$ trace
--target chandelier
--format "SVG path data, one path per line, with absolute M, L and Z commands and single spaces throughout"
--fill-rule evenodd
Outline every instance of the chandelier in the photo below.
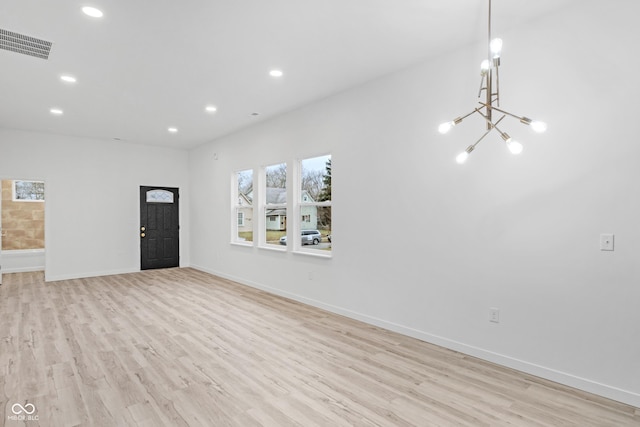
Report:
M 500 60 L 503 42 L 500 38 L 491 38 L 491 0 L 488 0 L 488 57 L 481 64 L 480 70 L 481 80 L 478 94 L 479 106 L 467 114 L 456 118 L 439 126 L 439 132 L 445 134 L 468 117 L 476 113 L 482 116 L 486 123 L 486 131 L 481 137 L 456 157 L 457 164 L 463 164 L 475 148 L 491 131 L 495 130 L 500 136 L 511 153 L 517 155 L 523 151 L 523 145 L 501 130 L 498 126 L 503 119 L 508 116 L 517 119 L 522 123 L 529 126 L 536 132 L 540 133 L 545 131 L 547 126 L 544 122 L 536 121 L 524 116 L 518 116 L 500 108 L 499 75 Z

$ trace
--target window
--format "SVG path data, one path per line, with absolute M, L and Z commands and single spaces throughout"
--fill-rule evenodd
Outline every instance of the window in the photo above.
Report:
M 165 190 L 155 189 L 157 190 L 150 190 L 146 192 L 146 203 L 167 203 L 171 204 L 174 203 L 174 196 L 173 192 Z
M 252 170 L 243 170 L 232 174 L 231 210 L 232 243 L 246 244 L 250 242 L 260 247 L 330 257 L 332 249 L 332 200 L 331 196 L 332 172 L 331 155 L 325 155 L 301 160 L 290 165 L 284 162 L 262 167 L 257 178 L 258 186 L 254 188 L 254 175 Z
M 287 218 L 287 170 L 286 163 L 279 164 L 268 166 L 264 169 L 264 216 L 265 220 L 264 225 L 264 243 L 268 245 L 286 244 Z
M 307 249 L 317 250 L 331 253 L 332 247 L 331 174 L 331 155 L 303 159 L 300 163 L 300 191 L 298 208 L 301 216 L 300 229 L 303 236 L 302 245 Z M 319 234 L 319 238 L 304 239 L 305 231 L 315 235 Z
M 242 170 L 234 174 L 233 210 L 235 211 L 235 215 L 236 221 L 233 227 L 232 241 L 239 243 L 253 242 L 253 234 L 254 236 L 253 223 L 253 170 Z
M 44 182 L 38 181 L 26 181 L 14 180 L 12 186 L 13 192 L 13 196 L 12 200 L 14 201 L 37 202 L 41 202 L 45 200 L 44 191 Z

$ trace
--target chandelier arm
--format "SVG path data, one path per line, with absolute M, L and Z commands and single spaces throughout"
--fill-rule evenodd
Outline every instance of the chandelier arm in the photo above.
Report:
M 485 88 L 483 87 L 484 85 L 487 74 L 488 73 L 484 73 L 481 75 L 481 79 L 478 95 L 479 100 L 481 97 L 482 92 Z
M 500 132 L 496 125 L 500 123 L 500 121 L 506 116 L 502 116 L 495 124 L 490 121 L 489 118 L 478 109 L 474 110 L 479 114 L 486 120 L 488 124 L 488 128 L 486 132 L 474 143 L 470 146 L 471 150 L 468 152 L 473 151 L 473 150 L 477 144 L 489 134 L 494 128 L 499 132 Z
M 499 65 L 498 63 L 495 67 L 496 79 L 495 84 L 496 82 L 496 90 L 495 94 L 496 98 L 496 103 L 499 107 L 500 105 L 500 96 L 499 73 Z
M 468 113 L 462 116 L 458 117 L 453 120 L 453 124 L 457 125 L 458 124 L 464 120 L 466 118 L 477 112 L 479 113 L 480 108 L 475 108 L 475 109 Z
M 506 116 L 504 115 L 494 123 L 493 123 L 489 117 L 478 110 L 477 110 L 480 115 L 487 121 L 487 125 L 491 127 L 492 128 L 496 128 L 497 131 L 501 133 L 497 126 Z
M 470 146 L 471 150 L 468 151 L 471 152 L 474 148 L 475 150 L 476 145 L 484 139 L 493 129 L 492 127 L 491 129 L 487 130 L 476 142 L 471 145 Z
M 460 120 L 462 120 L 468 117 L 477 112 L 479 113 L 480 112 L 480 108 L 475 108 L 474 110 L 463 116 L 459 117 Z
M 501 131 L 497 126 L 497 125 L 505 116 L 503 115 L 500 120 L 497 121 L 494 125 L 494 127 L 504 141 L 508 143 L 511 141 L 511 137 L 505 132 Z
M 497 126 L 494 126 L 496 130 L 500 135 L 503 139 L 504 140 L 506 141 L 510 139 L 510 137 L 506 132 L 502 132 Z
M 494 123 L 491 122 L 488 118 L 488 117 L 483 115 L 487 121 L 487 126 L 490 127 L 495 128 L 496 130 L 500 135 L 503 140 L 509 144 L 509 143 L 512 139 L 511 138 L 507 133 L 500 130 L 497 125 L 507 116 L 504 115 L 498 120 Z M 475 144 L 474 147 L 475 149 Z
M 482 102 L 478 102 L 486 108 L 490 108 L 499 112 L 517 119 L 526 124 L 530 124 L 532 120 L 524 116 L 518 116 L 514 114 L 496 107 L 487 104 Z

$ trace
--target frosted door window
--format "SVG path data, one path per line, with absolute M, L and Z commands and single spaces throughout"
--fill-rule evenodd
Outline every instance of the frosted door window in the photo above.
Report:
M 147 203 L 174 203 L 174 195 L 172 192 L 164 190 L 151 190 L 146 192 L 146 199 Z

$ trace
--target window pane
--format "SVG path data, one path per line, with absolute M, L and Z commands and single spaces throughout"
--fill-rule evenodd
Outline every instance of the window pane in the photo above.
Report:
M 244 170 L 237 173 L 238 195 L 243 195 L 251 197 L 253 192 L 253 170 Z
M 253 224 L 252 217 L 253 211 L 252 207 L 236 207 L 237 225 L 237 240 L 243 242 L 241 241 L 252 242 L 253 240 Z
M 302 244 L 306 249 L 312 248 L 327 251 L 331 251 L 332 244 L 331 241 L 331 206 L 318 206 L 312 205 L 304 206 L 301 206 L 301 220 L 300 224 Z
M 286 244 L 287 216 L 287 211 L 286 207 L 287 201 L 287 173 L 286 162 L 280 164 L 272 165 L 265 168 L 265 238 L 266 244 Z M 282 236 L 286 238 L 281 241 Z
M 253 170 L 238 171 L 236 177 L 237 184 L 236 203 L 236 215 L 237 219 L 236 228 L 236 240 L 242 242 L 253 242 Z
M 331 201 L 331 155 L 317 157 L 306 159 L 301 162 L 301 202 L 303 203 L 327 201 Z
M 265 181 L 267 190 L 277 188 L 278 189 L 285 189 L 285 191 L 287 187 L 286 174 L 286 163 L 269 166 L 265 169 Z M 270 201 L 270 196 L 267 191 L 267 204 L 274 203 L 286 203 L 286 190 L 284 193 L 284 200 L 274 200 L 272 197 Z
M 13 181 L 14 185 L 14 201 L 44 201 L 44 182 L 36 181 Z
M 147 191 L 146 196 L 146 202 L 151 203 L 174 203 L 174 195 L 171 191 L 161 190 L 157 190 L 151 190 Z
M 266 232 L 266 244 L 281 244 L 286 245 L 287 214 L 287 208 L 278 208 L 276 209 L 267 209 L 266 212 L 265 224 Z M 286 239 L 281 240 L 282 236 Z

